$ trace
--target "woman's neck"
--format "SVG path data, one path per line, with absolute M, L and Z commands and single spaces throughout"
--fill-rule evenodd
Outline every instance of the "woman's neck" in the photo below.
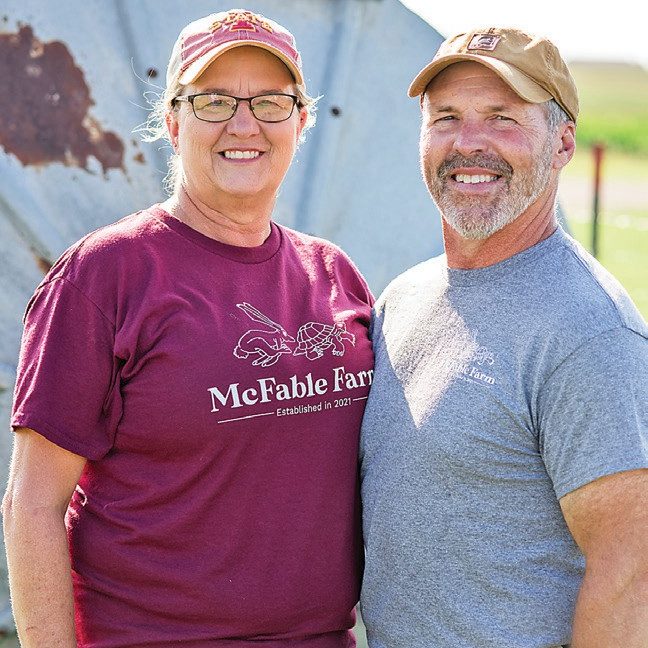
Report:
M 269 237 L 271 230 L 270 224 L 273 205 L 253 209 L 249 206 L 240 205 L 241 201 L 234 201 L 230 208 L 225 207 L 208 205 L 183 185 L 179 191 L 162 204 L 163 208 L 176 218 L 190 227 L 211 238 L 227 244 L 242 247 L 258 247 Z

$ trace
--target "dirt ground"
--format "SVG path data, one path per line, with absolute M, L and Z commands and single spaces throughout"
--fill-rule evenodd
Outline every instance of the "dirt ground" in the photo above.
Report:
M 605 213 L 615 219 L 624 212 L 631 214 L 643 213 L 648 220 L 648 177 L 643 184 L 632 180 L 624 180 L 617 177 L 605 178 L 601 188 L 599 209 L 601 213 Z M 559 198 L 568 217 L 580 220 L 590 220 L 593 206 L 593 183 L 590 179 L 565 175 L 560 181 Z

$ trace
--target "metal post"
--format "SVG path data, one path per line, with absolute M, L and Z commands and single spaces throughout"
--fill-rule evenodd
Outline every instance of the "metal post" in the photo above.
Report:
M 591 247 L 593 256 L 598 259 L 599 221 L 600 189 L 600 183 L 602 162 L 604 151 L 604 145 L 600 143 L 595 143 L 592 149 L 594 160 L 594 187 L 593 210 Z

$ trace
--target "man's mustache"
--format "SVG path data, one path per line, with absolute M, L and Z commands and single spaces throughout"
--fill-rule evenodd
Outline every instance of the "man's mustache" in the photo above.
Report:
M 469 157 L 458 154 L 452 154 L 438 167 L 437 174 L 440 179 L 445 179 L 453 173 L 456 169 L 468 167 L 478 167 L 492 172 L 493 174 L 502 176 L 506 178 L 510 178 L 513 172 L 512 168 L 506 161 L 499 157 L 494 155 L 479 154 Z

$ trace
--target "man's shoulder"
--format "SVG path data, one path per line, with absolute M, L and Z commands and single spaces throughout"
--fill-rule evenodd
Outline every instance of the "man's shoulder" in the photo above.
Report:
M 376 303 L 376 308 L 381 309 L 390 303 L 399 302 L 412 298 L 420 298 L 422 289 L 429 293 L 430 288 L 447 281 L 447 264 L 445 255 L 441 255 L 422 262 L 406 270 L 390 282 L 381 294 Z
M 578 328 L 589 328 L 600 331 L 622 328 L 627 328 L 643 336 L 648 338 L 648 326 L 636 307 L 628 293 L 617 279 L 577 242 L 568 235 L 565 235 L 557 258 L 552 269 L 554 293 L 552 301 L 554 307 L 566 325 L 570 324 Z

